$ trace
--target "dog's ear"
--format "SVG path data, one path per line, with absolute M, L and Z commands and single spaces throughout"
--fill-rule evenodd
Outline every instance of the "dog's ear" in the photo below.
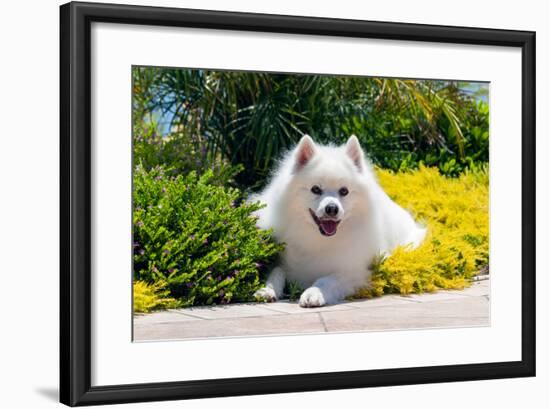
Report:
M 310 136 L 306 134 L 300 140 L 296 148 L 295 159 L 295 170 L 299 170 L 305 166 L 312 158 L 315 154 L 316 150 L 315 144 L 313 140 Z
M 356 136 L 352 135 L 348 140 L 345 146 L 345 150 L 347 155 L 351 158 L 353 162 L 361 172 L 364 168 L 365 164 L 364 163 L 364 154 L 359 142 Z

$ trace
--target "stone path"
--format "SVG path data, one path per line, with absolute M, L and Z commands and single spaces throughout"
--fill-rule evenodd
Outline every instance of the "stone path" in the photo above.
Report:
M 148 314 L 135 314 L 134 319 L 134 341 L 166 340 L 221 337 L 281 335 L 336 332 L 461 327 L 484 326 L 490 325 L 490 305 L 489 301 L 490 281 L 486 279 L 474 283 L 471 287 L 461 291 L 440 291 L 435 293 L 409 296 L 389 295 L 373 299 L 347 302 L 319 308 L 301 308 L 295 302 L 283 301 L 272 303 L 255 303 L 208 307 L 197 307 L 165 311 Z

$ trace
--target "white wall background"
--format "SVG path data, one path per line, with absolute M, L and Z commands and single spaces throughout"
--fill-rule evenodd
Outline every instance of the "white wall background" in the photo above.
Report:
M 59 1 L 49 0 L 27 2 L 3 2 L 0 11 L 0 257 L 0 406 L 8 408 L 44 408 L 57 406 L 58 365 L 58 69 Z M 183 0 L 141 1 L 135 0 L 130 3 L 197 8 L 374 20 L 532 30 L 537 31 L 537 158 L 537 226 L 537 244 L 538 378 L 441 384 L 217 399 L 181 402 L 146 403 L 123 406 L 165 408 L 179 407 L 196 408 L 264 408 L 308 406 L 321 409 L 343 404 L 355 407 L 407 407 L 411 408 L 516 407 L 542 408 L 548 405 L 546 389 L 550 382 L 550 356 L 546 348 L 550 340 L 550 298 L 545 293 L 550 289 L 549 260 L 545 255 L 550 241 L 544 231 L 550 228 L 549 214 L 543 210 L 550 208 L 550 193 L 545 175 L 550 175 L 550 162 L 545 154 L 550 151 L 549 128 L 544 114 L 550 111 L 550 102 L 545 98 L 550 90 L 547 73 L 550 72 L 550 28 L 544 2 L 531 0 L 481 2 L 477 0 L 463 0 L 459 2 L 388 0 L 381 2 L 340 1 L 273 0 L 260 2 L 249 0 Z

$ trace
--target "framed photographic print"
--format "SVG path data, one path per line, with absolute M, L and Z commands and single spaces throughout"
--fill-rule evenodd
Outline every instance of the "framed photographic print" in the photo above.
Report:
M 530 376 L 535 376 L 535 36 L 534 32 L 72 2 L 61 6 L 61 116 L 61 217 L 60 380 L 61 402 L 71 406 L 97 404 L 320 390 Z

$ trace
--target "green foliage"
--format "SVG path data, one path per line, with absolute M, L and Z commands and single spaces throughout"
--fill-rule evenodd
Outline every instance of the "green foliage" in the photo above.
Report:
M 292 281 L 287 281 L 285 286 L 284 293 L 284 294 L 288 295 L 289 300 L 292 301 L 299 300 L 300 296 L 304 290 L 298 282 Z
M 397 102 L 390 99 L 381 104 L 368 115 L 353 118 L 342 127 L 346 135 L 356 134 L 371 160 L 378 167 L 398 171 L 418 168 L 421 164 L 438 167 L 442 174 L 455 177 L 467 169 L 476 169 L 489 161 L 489 105 L 481 100 L 476 102 L 450 84 L 440 90 L 439 94 L 450 94 L 455 102 L 452 108 L 441 108 L 437 98 L 432 102 L 425 101 L 430 107 L 429 121 L 424 115 L 420 115 L 407 105 L 402 107 Z M 459 121 L 459 127 L 453 122 L 449 121 L 448 115 L 454 115 Z M 441 112 L 448 110 L 447 116 Z M 459 128 L 461 136 L 457 138 Z
M 201 174 L 210 169 L 213 175 L 211 182 L 223 186 L 232 183 L 235 175 L 242 171 L 242 165 L 232 166 L 218 155 L 213 155 L 208 153 L 205 142 L 196 136 L 190 135 L 184 130 L 175 130 L 164 136 L 158 130 L 158 126 L 154 120 L 146 121 L 142 119 L 134 122 L 134 142 L 133 149 L 134 161 L 147 169 L 151 169 L 157 166 L 163 166 L 170 175 L 185 174 L 194 171 Z
M 301 75 L 139 67 L 134 69 L 135 112 L 142 117 L 156 113 L 170 119 L 170 128 L 198 140 L 211 157 L 222 158 L 233 164 L 243 165 L 245 170 L 235 177 L 241 187 L 257 188 L 263 185 L 274 162 L 283 152 L 295 144 L 305 132 L 321 143 L 343 143 L 351 133 L 356 134 L 376 165 L 394 170 L 417 168 L 420 163 L 439 167 L 442 173 L 453 176 L 488 160 L 488 106 L 462 91 L 458 83 L 446 81 L 410 80 L 312 75 Z
M 421 166 L 419 170 L 395 173 L 387 170 L 378 170 L 378 176 L 381 184 L 392 199 L 413 213 L 417 219 L 427 224 L 428 232 L 425 241 L 414 250 L 404 247 L 399 248 L 388 257 L 374 263 L 371 285 L 355 294 L 360 297 L 396 293 L 406 294 L 433 291 L 439 288 L 450 289 L 460 289 L 469 284 L 469 279 L 489 264 L 489 210 L 488 173 L 486 168 L 464 173 L 457 178 L 449 178 L 441 175 L 436 168 L 428 168 Z
M 251 214 L 260 208 L 259 204 L 239 203 L 239 190 L 212 184 L 213 173 L 209 170 L 199 177 L 194 171 L 184 175 L 170 175 L 161 166 L 148 170 L 137 165 L 134 175 L 134 211 L 133 215 L 134 235 L 134 279 L 152 283 L 162 282 L 170 297 L 175 299 L 182 306 L 223 303 L 252 300 L 252 293 L 260 287 L 259 277 L 283 247 L 272 241 L 270 232 L 257 229 L 255 225 L 256 220 Z

